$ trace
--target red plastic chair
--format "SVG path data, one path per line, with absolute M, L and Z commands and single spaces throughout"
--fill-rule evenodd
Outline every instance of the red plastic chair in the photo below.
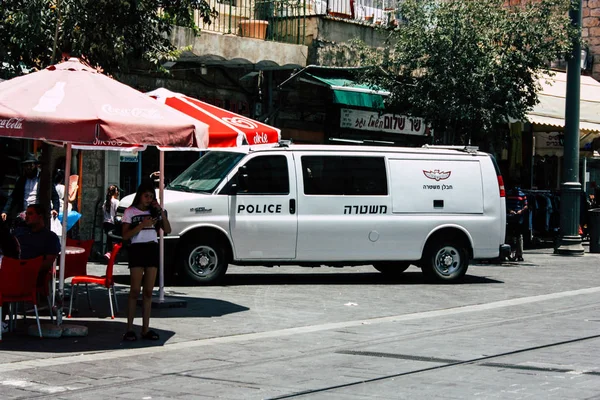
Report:
M 106 275 L 101 277 L 99 276 L 88 275 L 78 276 L 73 276 L 71 282 L 71 294 L 68 318 L 71 318 L 73 299 L 77 294 L 78 287 L 80 283 L 91 284 L 97 284 L 105 287 L 108 289 L 109 301 L 111 313 L 111 318 L 114 319 L 113 304 L 112 296 L 114 296 L 115 305 L 118 313 L 118 304 L 115 291 L 114 290 L 114 284 L 113 271 L 116 258 L 122 246 L 122 243 L 114 243 L 109 261 L 106 270 Z M 74 288 L 75 284 L 77 288 Z
M 3 302 L 33 302 L 40 339 L 42 334 L 37 305 L 37 282 L 39 273 L 42 266 L 43 257 L 23 260 L 4 257 L 0 268 L 0 314 L 1 314 Z M 2 338 L 0 328 L 0 342 Z
M 78 240 L 67 238 L 66 246 L 72 246 L 84 248 L 84 253 L 78 254 L 67 254 L 65 257 L 65 269 L 64 278 L 66 279 L 70 277 L 87 275 L 87 264 L 92 247 L 94 243 L 94 239 L 88 240 Z

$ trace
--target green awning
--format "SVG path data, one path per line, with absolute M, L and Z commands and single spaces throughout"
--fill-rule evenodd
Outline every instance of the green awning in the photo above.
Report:
M 384 97 L 389 95 L 389 92 L 382 90 L 378 90 L 367 85 L 358 83 L 352 80 L 343 78 L 326 78 L 307 73 L 306 75 L 316 80 L 329 86 L 333 92 L 333 103 L 349 106 L 377 109 L 384 109 Z

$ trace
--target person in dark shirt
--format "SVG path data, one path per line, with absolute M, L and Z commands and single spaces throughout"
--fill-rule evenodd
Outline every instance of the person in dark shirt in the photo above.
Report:
M 60 243 L 57 236 L 45 227 L 45 210 L 40 204 L 35 204 L 27 207 L 25 215 L 25 222 L 26 226 L 17 228 L 14 235 L 10 235 L 9 231 L 2 229 L 5 233 L 0 234 L 2 238 L 2 250 L 5 255 L 14 258 L 29 259 L 44 256 L 44 258 L 38 278 L 38 286 L 45 284 L 45 278 L 52 266 L 60 250 Z M 3 305 L 2 326 L 3 332 L 9 328 L 4 321 L 5 317 L 6 304 Z
M 507 193 L 506 200 L 507 222 L 507 230 L 508 236 L 512 239 L 516 239 L 516 248 L 515 255 L 516 261 L 523 261 L 523 232 L 525 229 L 525 214 L 528 209 L 528 202 L 525 194 L 518 185 Z M 512 245 L 511 241 L 508 242 L 513 246 Z
M 40 279 L 44 278 L 52 266 L 61 249 L 60 242 L 56 234 L 46 228 L 44 215 L 46 210 L 40 204 L 34 204 L 27 207 L 25 217 L 25 222 L 26 226 L 15 229 L 15 236 L 19 242 L 21 253 L 21 259 L 29 259 L 43 256 L 44 259 L 40 273 Z
M 36 204 L 39 202 L 40 174 L 39 167 L 40 163 L 35 155 L 29 154 L 26 159 L 22 162 L 23 170 L 23 176 L 18 178 L 12 191 L 0 215 L 1 219 L 5 221 L 9 218 L 19 220 L 19 215 L 25 210 L 28 205 Z M 59 210 L 59 197 L 54 185 L 52 185 L 51 196 L 52 209 L 51 213 L 53 217 L 57 217 Z

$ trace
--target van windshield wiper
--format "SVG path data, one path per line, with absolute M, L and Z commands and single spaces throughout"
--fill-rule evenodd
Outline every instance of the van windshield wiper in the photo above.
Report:
M 172 190 L 174 190 L 186 192 L 193 192 L 193 190 L 188 187 L 184 185 L 171 185 L 167 186 L 167 189 Z

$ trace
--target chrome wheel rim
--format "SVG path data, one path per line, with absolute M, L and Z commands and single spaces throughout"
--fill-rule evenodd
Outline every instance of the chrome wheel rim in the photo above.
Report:
M 449 276 L 455 273 L 460 270 L 462 262 L 460 253 L 458 249 L 452 246 L 444 246 L 436 253 L 434 261 L 434 267 L 438 273 L 444 276 Z
M 218 267 L 218 255 L 213 247 L 202 245 L 195 248 L 190 254 L 188 258 L 188 269 L 196 276 L 204 278 L 208 277 L 215 273 Z

